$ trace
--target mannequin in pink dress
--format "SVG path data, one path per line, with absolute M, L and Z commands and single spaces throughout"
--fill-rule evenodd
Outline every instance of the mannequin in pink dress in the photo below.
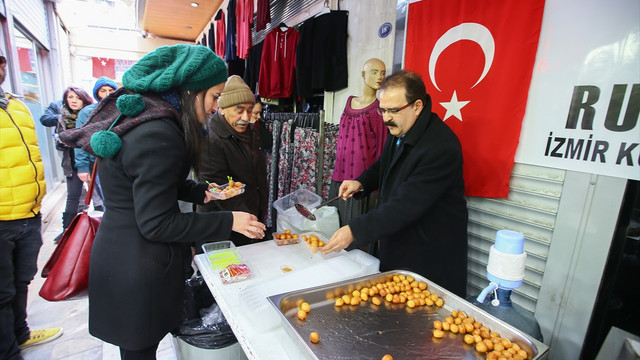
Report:
M 386 66 L 380 59 L 372 58 L 365 62 L 362 72 L 362 76 L 364 83 L 363 93 L 360 97 L 349 96 L 340 120 L 335 166 L 333 172 L 329 198 L 337 196 L 340 185 L 345 180 L 355 179 L 380 156 L 388 131 L 383 122 L 382 117 L 377 111 L 379 104 L 377 97 L 377 92 L 386 74 Z M 352 198 L 334 203 L 338 208 L 341 226 L 347 224 L 350 219 L 367 212 L 375 202 L 375 195 L 357 200 Z

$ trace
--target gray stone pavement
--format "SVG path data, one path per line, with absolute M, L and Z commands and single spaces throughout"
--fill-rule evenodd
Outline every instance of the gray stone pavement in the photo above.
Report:
M 45 280 L 39 273 L 56 247 L 52 240 L 62 231 L 62 213 L 64 209 L 66 196 L 66 183 L 61 183 L 45 195 L 41 212 L 43 216 L 43 224 L 42 228 L 43 244 L 38 259 L 38 272 L 29 287 L 27 311 L 28 315 L 27 321 L 32 330 L 53 327 L 64 327 L 64 335 L 48 343 L 30 347 L 21 351 L 25 360 L 115 360 L 120 359 L 118 348 L 90 335 L 88 331 L 88 300 L 86 296 L 81 296 L 77 299 L 55 302 L 50 302 L 40 297 L 38 293 Z M 176 355 L 170 334 L 161 341 L 157 356 L 157 360 L 176 360 Z M 98 216 L 102 213 L 90 211 L 89 215 Z

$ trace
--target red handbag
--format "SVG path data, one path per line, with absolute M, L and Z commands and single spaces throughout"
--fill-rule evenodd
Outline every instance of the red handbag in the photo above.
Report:
M 41 276 L 47 278 L 39 292 L 41 297 L 50 301 L 64 300 L 79 294 L 88 288 L 89 270 L 89 264 L 91 247 L 101 219 L 90 217 L 86 209 L 81 213 L 76 215 L 69 226 L 65 231 L 59 243 L 42 271 Z M 92 170 L 91 179 L 85 199 L 85 205 L 89 205 L 92 197 L 97 166 L 97 160 Z

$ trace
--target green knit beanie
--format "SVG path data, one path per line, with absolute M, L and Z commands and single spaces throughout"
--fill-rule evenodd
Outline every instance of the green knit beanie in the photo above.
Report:
M 160 47 L 147 54 L 123 74 L 123 87 L 137 93 L 152 92 L 165 92 L 169 90 L 199 90 L 206 89 L 218 84 L 223 83 L 227 80 L 227 73 L 226 64 L 208 46 L 179 44 L 177 45 Z

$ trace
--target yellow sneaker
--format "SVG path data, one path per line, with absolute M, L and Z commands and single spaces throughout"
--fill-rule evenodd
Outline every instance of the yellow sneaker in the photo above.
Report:
M 63 328 L 59 327 L 51 328 L 40 330 L 31 331 L 29 339 L 23 343 L 19 345 L 20 348 L 24 348 L 35 345 L 46 343 L 55 339 L 59 337 L 63 334 Z

